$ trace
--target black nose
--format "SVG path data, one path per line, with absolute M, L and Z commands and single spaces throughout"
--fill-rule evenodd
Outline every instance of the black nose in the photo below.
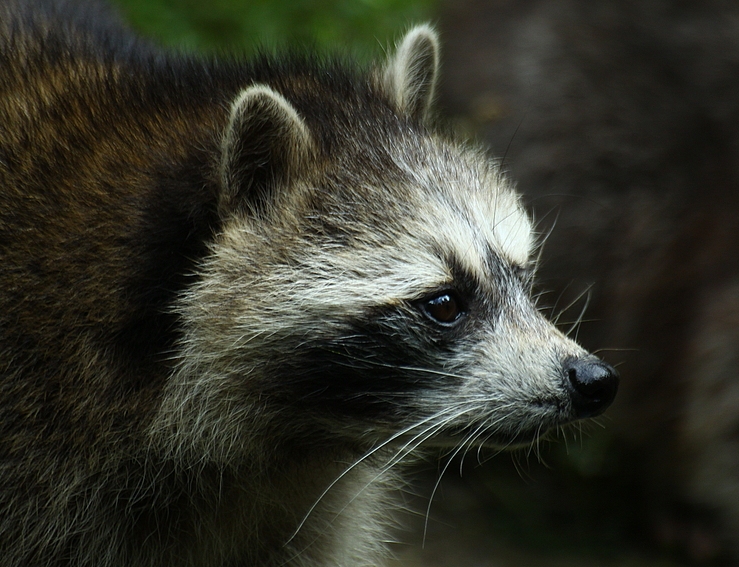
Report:
M 564 363 L 564 370 L 571 396 L 572 404 L 576 418 L 584 418 L 596 416 L 604 412 L 607 407 L 613 402 L 618 388 L 619 380 L 619 373 L 610 365 L 598 359 L 591 357 L 567 359 Z

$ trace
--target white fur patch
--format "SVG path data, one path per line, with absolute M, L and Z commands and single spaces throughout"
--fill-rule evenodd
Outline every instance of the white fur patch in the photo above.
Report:
M 484 278 L 489 276 L 487 253 L 491 248 L 506 262 L 524 267 L 529 261 L 534 243 L 532 224 L 513 188 L 486 156 L 462 149 L 452 154 L 447 146 L 443 151 L 431 144 L 422 150 L 421 165 L 405 158 L 405 153 L 398 158 L 398 165 L 405 170 L 420 188 L 419 194 L 427 198 L 418 202 L 418 230 L 428 234 L 442 249 L 451 251 L 474 273 Z

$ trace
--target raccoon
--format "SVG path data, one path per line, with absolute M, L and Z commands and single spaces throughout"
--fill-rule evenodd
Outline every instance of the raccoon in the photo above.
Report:
M 0 566 L 15 566 L 377 566 L 383 561 L 399 465 L 426 447 L 517 446 L 531 443 L 551 428 L 602 413 L 614 398 L 619 374 L 563 335 L 538 312 L 529 295 L 536 235 L 512 185 L 485 153 L 434 128 L 431 108 L 438 74 L 438 37 L 429 25 L 411 28 L 387 61 L 367 71 L 338 58 L 261 56 L 250 62 L 167 53 L 134 36 L 103 6 L 71 2 L 2 2 L 0 15 Z

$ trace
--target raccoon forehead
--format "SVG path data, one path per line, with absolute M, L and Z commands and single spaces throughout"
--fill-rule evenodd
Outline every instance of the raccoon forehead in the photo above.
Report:
M 465 264 L 471 272 L 483 275 L 490 269 L 488 263 L 491 251 L 505 264 L 524 266 L 528 264 L 533 246 L 533 233 L 530 220 L 515 194 L 506 190 L 498 190 L 490 194 L 470 193 L 464 198 L 450 202 L 442 200 L 433 203 L 434 213 L 429 219 L 427 224 L 440 246 Z
M 505 263 L 521 266 L 528 264 L 535 242 L 531 220 L 521 203 L 518 194 L 496 165 L 480 153 L 443 147 L 430 149 L 423 157 L 420 164 L 400 163 L 421 189 L 417 203 L 419 228 L 430 233 L 443 249 L 462 261 L 473 273 L 486 274 L 489 251 L 493 251 Z

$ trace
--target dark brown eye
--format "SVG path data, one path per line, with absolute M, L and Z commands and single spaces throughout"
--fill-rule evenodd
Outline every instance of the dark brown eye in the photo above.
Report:
M 424 302 L 423 307 L 428 316 L 440 323 L 449 324 L 455 322 L 462 315 L 462 309 L 460 303 L 452 293 L 443 293 Z

